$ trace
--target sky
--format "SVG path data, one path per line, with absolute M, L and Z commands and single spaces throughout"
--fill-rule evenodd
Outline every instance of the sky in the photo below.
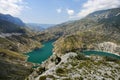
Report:
M 108 9 L 113 8 L 115 8 L 120 7 L 120 0 L 0 0 L 0 13 L 7 14 L 11 14 L 13 16 L 18 17 L 24 21 L 24 22 L 29 23 L 33 23 L 50 24 L 57 24 L 71 20 L 74 20 L 83 18 L 89 14 L 95 11 Z

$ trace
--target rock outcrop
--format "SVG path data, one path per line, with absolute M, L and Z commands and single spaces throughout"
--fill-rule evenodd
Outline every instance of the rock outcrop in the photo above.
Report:
M 104 79 L 106 80 L 107 79 L 111 80 L 109 79 L 116 79 L 114 80 L 120 79 L 120 72 L 119 74 L 120 68 L 120 64 L 119 64 L 120 62 L 117 62 L 117 63 L 113 61 L 106 61 L 105 62 L 104 57 L 96 56 L 87 57 L 83 59 L 82 57 L 84 56 L 78 57 L 78 54 L 70 52 L 71 53 L 66 53 L 65 55 L 61 56 L 61 60 L 59 64 L 55 65 L 41 73 L 42 74 L 38 74 L 41 71 L 39 68 L 40 71 L 38 71 L 34 72 L 33 74 L 29 76 L 28 80 L 57 80 L 55 79 L 62 80 L 82 80 L 87 79 L 85 80 L 92 79 L 90 80 L 99 79 L 101 80 Z M 48 65 L 51 64 L 50 62 Z M 95 59 L 96 57 L 97 59 L 97 60 Z M 36 75 L 36 72 L 38 73 Z
M 120 46 L 119 46 L 116 44 L 112 42 L 102 42 L 104 43 L 99 43 L 96 48 L 96 50 L 108 52 L 112 53 L 116 53 L 116 54 L 120 55 Z

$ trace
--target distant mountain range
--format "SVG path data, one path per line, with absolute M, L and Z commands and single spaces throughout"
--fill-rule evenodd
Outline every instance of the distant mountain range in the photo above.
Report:
M 14 17 L 8 14 L 1 14 L 0 12 L 0 33 L 24 33 L 25 31 L 25 27 L 26 29 L 29 28 L 32 30 L 37 31 L 44 31 L 46 29 L 51 27 L 55 25 L 56 24 L 45 24 L 31 23 L 26 23 L 26 24 L 20 19 L 16 17 Z
M 42 31 L 55 25 L 56 24 L 45 24 L 33 23 L 26 23 L 26 26 L 33 30 L 38 31 Z

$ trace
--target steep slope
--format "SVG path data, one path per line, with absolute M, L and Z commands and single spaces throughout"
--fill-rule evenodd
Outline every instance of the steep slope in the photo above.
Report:
M 21 52 L 23 53 L 31 50 L 37 47 L 40 47 L 41 46 L 40 42 L 36 40 L 31 38 L 31 37 L 35 35 L 35 33 L 31 31 L 32 30 L 26 28 L 25 26 L 24 28 L 25 25 L 19 18 L 11 16 L 12 15 L 8 15 L 0 14 L 0 48 L 8 49 L 16 52 Z
M 76 50 L 76 49 L 80 50 L 84 49 L 84 47 L 87 49 L 95 49 L 96 45 L 100 43 L 107 42 L 112 42 L 116 44 L 120 45 L 120 22 L 119 24 L 120 18 L 120 8 L 114 8 L 116 9 L 112 9 L 100 11 L 95 12 L 90 14 L 84 18 L 80 20 L 74 21 L 70 23 L 65 23 L 58 25 L 55 27 L 47 30 L 46 32 L 49 32 L 53 34 L 58 36 L 62 36 L 62 37 L 58 39 L 55 43 L 54 51 L 57 53 L 59 53 L 60 50 L 61 52 L 62 53 L 65 49 L 65 52 L 72 51 Z
M 0 33 L 25 33 L 25 29 L 21 27 L 19 26 L 21 25 L 17 25 L 13 23 L 9 22 L 5 20 L 0 20 Z
M 27 76 L 31 73 L 30 70 L 31 72 L 31 67 L 32 65 L 28 63 L 25 62 L 25 61 L 27 57 L 21 54 L 11 51 L 7 49 L 1 49 L 0 47 L 0 66 L 1 64 L 0 69 L 0 80 L 24 80 L 26 77 Z
M 26 25 L 24 24 L 23 21 L 16 17 L 14 17 L 8 14 L 0 14 L 0 20 L 4 20 L 15 24 L 23 27 L 24 26 Z
M 0 33 L 25 33 L 26 31 L 24 27 L 25 25 L 23 22 L 23 21 L 16 17 L 14 17 L 8 14 L 4 15 L 6 14 L 0 14 Z
M 104 10 L 95 12 L 90 14 L 84 18 L 83 19 L 70 22 L 65 22 L 67 23 L 60 24 L 54 27 L 47 30 L 46 33 L 47 31 L 57 35 L 66 35 L 74 33 L 78 31 L 93 30 L 103 31 L 107 33 L 108 31 L 112 29 L 112 33 L 114 31 L 119 32 L 120 22 L 119 24 L 120 17 L 119 12 L 120 14 L 120 8 L 116 8 L 114 9 Z
M 88 79 L 93 80 L 99 80 L 97 79 L 104 80 L 113 80 L 111 79 L 115 80 L 120 79 L 119 77 L 120 73 L 119 74 L 120 68 L 120 61 L 115 59 L 112 59 L 108 57 L 104 57 L 100 56 L 92 55 L 88 57 L 84 55 L 81 53 L 76 53 L 70 52 L 60 57 L 61 59 L 61 61 L 59 63 L 55 64 L 56 61 L 57 63 L 57 58 L 55 61 L 55 55 L 51 56 L 49 60 L 45 61 L 42 65 L 35 70 L 34 71 L 28 78 L 28 80 L 58 80 L 56 79 L 61 80 L 90 80 Z
M 36 34 L 37 33 L 33 32 L 25 27 L 24 28 L 24 23 L 20 20 L 17 18 L 15 18 L 9 15 L 6 15 L 0 14 L 0 66 L 1 64 L 0 69 L 0 80 L 23 80 L 31 73 L 31 69 L 33 65 L 30 63 L 26 62 L 27 58 L 28 57 L 23 54 L 27 52 L 28 52 L 36 48 L 37 48 L 41 47 L 41 43 L 37 40 L 36 39 L 32 39 L 32 36 L 35 36 Z

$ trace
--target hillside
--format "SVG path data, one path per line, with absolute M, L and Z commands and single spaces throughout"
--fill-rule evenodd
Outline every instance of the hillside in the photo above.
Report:
M 0 66 L 1 64 L 0 71 L 0 80 L 23 80 L 31 73 L 32 69 L 31 69 L 33 65 L 31 64 L 33 63 L 30 63 L 26 62 L 27 58 L 28 58 L 24 53 L 28 52 L 35 49 L 36 48 L 37 48 L 41 47 L 41 43 L 37 40 L 35 39 L 31 39 L 33 38 L 31 37 L 36 35 L 36 33 L 25 27 L 23 22 L 18 18 L 16 18 L 10 15 L 6 15 L 0 14 Z
M 119 24 L 120 17 L 120 13 L 119 15 L 120 11 L 120 8 L 116 8 L 114 9 L 104 10 L 95 12 L 90 14 L 84 18 L 83 19 L 69 22 L 67 22 L 54 26 L 56 27 L 50 28 L 47 30 L 46 29 L 46 33 L 47 31 L 53 33 L 57 35 L 65 35 L 74 33 L 78 31 L 93 30 L 99 30 L 103 31 L 107 33 L 107 31 L 111 30 L 112 29 L 115 29 L 116 32 L 116 29 L 118 33 L 119 31 L 120 22 Z M 111 31 L 115 31 L 113 30 Z
M 40 42 L 36 40 L 31 38 L 32 36 L 36 35 L 36 33 L 27 28 L 23 22 L 23 21 L 16 17 L 14 17 L 10 15 L 8 15 L 0 14 L 0 48 L 7 49 L 17 52 L 24 53 L 30 51 L 35 48 L 38 47 L 42 46 L 41 45 Z
M 119 20 L 120 22 L 120 17 L 119 12 L 120 14 L 120 8 L 116 8 L 114 9 L 104 10 L 95 12 L 90 14 L 84 18 L 83 19 L 74 21 L 67 23 L 60 24 L 54 27 L 47 30 L 45 31 L 47 32 L 57 36 L 63 36 L 57 40 L 54 45 L 54 52 L 56 53 L 60 53 L 72 51 L 77 50 L 81 50 L 85 47 L 86 49 L 90 49 L 91 48 L 95 49 L 96 45 L 100 43 L 107 42 L 112 42 L 116 44 L 120 45 L 120 25 Z
M 31 68 L 32 64 L 31 63 L 27 63 L 25 62 L 27 58 L 27 57 L 21 54 L 11 51 L 7 49 L 1 49 L 0 47 L 0 66 L 1 64 L 0 69 L 0 80 L 20 80 L 20 79 L 24 80 L 26 77 L 27 76 L 31 73 Z
M 120 61 L 115 59 L 112 59 L 108 57 L 103 57 L 94 55 L 87 57 L 85 56 L 81 53 L 76 53 L 71 52 L 67 53 L 65 55 L 61 56 L 61 60 L 60 62 L 56 64 L 57 58 L 53 57 L 56 55 L 51 56 L 49 60 L 47 60 L 39 67 L 35 70 L 34 71 L 28 78 L 28 80 L 57 80 L 55 79 L 64 80 L 85 80 L 83 79 L 89 80 L 87 79 L 94 80 L 92 79 L 96 80 L 100 79 L 101 80 L 113 80 L 111 79 L 115 80 L 120 79 L 119 77 L 120 73 L 119 74 L 120 66 Z
M 49 37 L 49 39 L 51 38 L 55 38 L 57 35 L 58 40 L 55 41 L 54 45 L 53 54 L 49 59 L 45 61 L 37 68 L 34 71 L 28 78 L 28 80 L 75 80 L 99 80 L 97 79 L 104 80 L 118 80 L 120 79 L 119 75 L 120 75 L 119 71 L 120 69 L 120 62 L 119 60 L 115 58 L 95 55 L 86 56 L 83 54 L 83 51 L 88 50 L 94 50 L 113 53 L 113 54 L 120 55 L 120 22 L 119 24 L 120 18 L 120 8 L 113 8 L 115 9 L 103 10 L 95 12 L 94 12 L 90 14 L 84 18 L 83 19 L 70 22 L 63 23 L 56 26 L 48 29 L 44 32 L 43 32 L 41 36 L 43 36 L 45 35 Z M 48 35 L 52 35 L 52 37 L 48 36 Z
M 113 8 L 115 9 L 103 10 L 94 12 L 90 14 L 84 18 L 79 20 L 71 21 L 56 25 L 45 30 L 40 32 L 34 32 L 36 31 L 30 29 L 26 26 L 24 24 L 19 18 L 14 17 L 10 15 L 6 15 L 0 14 L 0 65 L 2 65 L 0 68 L 0 79 L 5 80 L 24 80 L 26 77 L 26 80 L 57 80 L 55 79 L 62 80 L 75 80 L 92 79 L 90 80 L 97 79 L 109 79 L 107 80 L 114 79 L 112 80 L 120 79 L 119 77 L 120 73 L 119 74 L 120 68 L 120 60 L 109 57 L 95 56 L 97 55 L 87 56 L 83 55 L 82 52 L 86 50 L 94 50 L 108 52 L 118 55 L 120 55 L 120 22 L 119 24 L 120 18 L 120 8 Z M 53 53 L 54 53 L 49 59 L 44 62 L 37 68 L 32 71 L 32 66 L 34 66 L 30 63 L 26 62 L 27 56 L 23 55 L 26 53 L 32 50 L 40 48 L 42 46 L 41 43 L 47 41 L 52 40 L 55 39 Z M 33 24 L 32 23 L 31 27 L 39 27 L 39 25 Z M 28 77 L 27 77 L 30 73 L 32 74 Z
M 6 14 L 0 14 L 0 33 L 26 33 L 26 31 L 24 27 L 25 27 L 25 23 L 24 25 L 23 21 L 16 17 L 14 17 L 8 14 L 4 15 Z
M 25 33 L 25 29 L 21 27 L 19 26 L 21 25 L 17 25 L 13 23 L 9 22 L 5 20 L 0 20 L 0 33 Z
M 0 20 L 2 20 L 10 22 L 23 27 L 24 26 L 25 26 L 24 22 L 18 18 L 16 17 L 14 17 L 8 14 L 1 14 L 0 12 Z

